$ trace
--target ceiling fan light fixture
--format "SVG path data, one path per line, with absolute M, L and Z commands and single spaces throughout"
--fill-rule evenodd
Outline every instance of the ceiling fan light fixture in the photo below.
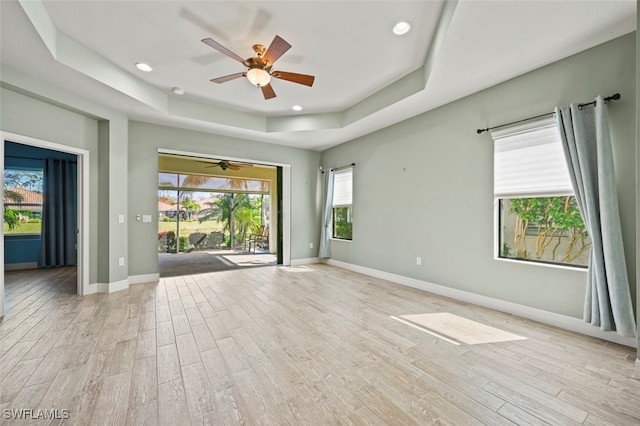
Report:
M 393 33 L 397 35 L 403 35 L 409 32 L 411 28 L 411 23 L 407 21 L 400 21 L 394 25 L 393 29 Z
M 248 70 L 246 74 L 247 79 L 254 85 L 259 87 L 263 87 L 269 84 L 271 77 L 269 73 L 265 70 L 260 68 L 253 68 Z

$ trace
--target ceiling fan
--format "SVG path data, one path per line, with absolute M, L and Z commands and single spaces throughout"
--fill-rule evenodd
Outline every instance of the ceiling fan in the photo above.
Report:
M 311 87 L 313 85 L 315 77 L 311 75 L 300 74 L 282 71 L 272 71 L 273 64 L 287 51 L 291 48 L 291 45 L 279 36 L 277 34 L 268 48 L 260 44 L 256 44 L 252 46 L 256 56 L 244 59 L 210 38 L 203 39 L 202 42 L 246 66 L 248 70 L 209 80 L 216 83 L 223 83 L 241 77 L 246 77 L 253 84 L 261 89 L 265 100 L 276 97 L 275 92 L 271 86 L 270 81 L 272 77 L 293 82 Z
M 220 167 L 224 171 L 228 169 L 231 170 L 238 170 L 242 168 L 249 168 L 254 166 L 248 163 L 234 162 L 227 160 L 221 160 L 217 162 L 199 161 L 198 162 L 206 164 L 205 168 L 216 167 Z

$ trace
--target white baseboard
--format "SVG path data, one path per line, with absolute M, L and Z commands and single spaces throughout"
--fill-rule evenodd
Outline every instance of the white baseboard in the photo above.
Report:
M 640 359 L 636 359 L 635 362 L 635 367 L 634 372 L 632 377 L 636 379 L 640 380 Z
M 352 264 L 331 259 L 322 259 L 323 263 L 366 275 L 390 281 L 399 284 L 469 303 L 507 313 L 582 334 L 634 348 L 637 346 L 637 339 L 632 337 L 623 337 L 613 332 L 604 332 L 580 319 L 518 304 L 440 285 L 420 280 Z M 639 367 L 636 361 L 636 372 L 640 377 Z
M 320 259 L 317 257 L 312 257 L 312 258 L 292 259 L 291 262 L 291 266 L 296 266 L 320 263 Z
M 130 285 L 135 284 L 149 283 L 158 282 L 159 280 L 159 273 L 154 273 L 156 274 L 149 274 L 130 276 L 128 277 L 128 281 Z
M 4 264 L 4 271 L 21 270 L 34 269 L 38 268 L 38 263 L 36 262 L 26 262 L 22 263 L 14 263 Z
M 127 289 L 129 288 L 129 283 L 128 279 L 123 280 L 109 283 L 95 283 L 96 293 L 106 293 L 108 294 Z
M 130 285 L 136 284 L 156 282 L 159 280 L 159 273 L 150 274 L 131 276 L 128 279 L 110 283 L 97 283 L 89 285 L 84 294 L 87 295 L 97 293 L 105 293 L 107 294 L 128 289 Z

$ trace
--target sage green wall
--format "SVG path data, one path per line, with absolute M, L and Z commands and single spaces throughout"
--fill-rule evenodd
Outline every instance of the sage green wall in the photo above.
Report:
M 609 95 L 619 91 L 623 99 L 610 105 L 610 111 L 622 222 L 628 269 L 635 297 L 636 247 L 635 113 L 635 34 L 631 34 L 400 123 L 323 152 L 321 162 L 324 167 L 335 167 L 354 161 L 353 242 L 331 241 L 332 259 L 417 279 L 578 318 L 582 317 L 586 273 L 579 271 L 494 260 L 493 143 L 489 134 L 477 135 L 475 129 L 501 124 L 552 111 L 555 106 L 592 100 L 598 94 Z M 416 266 L 416 256 L 422 257 L 422 266 Z
M 159 149 L 166 149 L 247 159 L 291 165 L 291 260 L 316 257 L 319 238 L 319 210 L 316 187 L 320 153 L 306 150 L 199 132 L 138 122 L 129 122 L 129 192 L 128 196 L 129 246 L 129 276 L 152 274 L 158 272 L 157 248 L 157 192 L 158 188 L 157 173 L 157 157 Z M 136 214 L 148 214 L 153 216 L 153 223 L 136 222 Z M 309 243 L 313 243 L 314 249 L 309 248 Z
M 636 185 L 636 189 L 640 188 L 640 57 L 637 53 L 640 46 L 640 31 L 636 31 Z M 636 283 L 640 282 L 640 195 L 636 200 L 636 247 L 637 251 L 636 255 L 637 259 L 636 266 Z M 637 359 L 640 360 L 640 308 L 636 308 L 638 332 Z M 636 300 L 640 304 L 640 285 L 637 285 L 636 290 L 637 295 Z M 640 13 L 637 13 L 637 30 L 640 28 Z M 637 12 L 640 10 L 640 0 L 637 0 Z
M 93 195 L 98 193 L 98 124 L 96 120 L 13 91 L 4 88 L 0 90 L 0 130 L 86 150 L 90 152 L 90 191 Z M 98 217 L 98 197 L 90 197 L 90 216 L 89 247 L 90 251 L 89 268 L 89 283 L 98 283 L 98 220 L 93 219 Z
M 128 266 L 129 262 L 127 258 L 128 244 L 127 200 L 128 182 L 127 163 L 128 165 L 129 121 L 126 119 L 122 120 L 100 121 L 100 156 L 101 180 L 100 193 L 101 202 L 105 203 L 104 209 L 100 207 L 100 215 L 104 216 L 100 220 L 107 232 L 104 241 L 109 243 L 108 255 L 105 256 L 108 276 L 104 279 L 100 274 L 101 282 L 117 283 L 128 279 Z M 117 260 L 122 257 L 126 261 L 121 267 Z M 120 223 L 118 219 L 119 214 L 125 217 L 124 223 Z M 107 172 L 103 176 L 103 170 Z

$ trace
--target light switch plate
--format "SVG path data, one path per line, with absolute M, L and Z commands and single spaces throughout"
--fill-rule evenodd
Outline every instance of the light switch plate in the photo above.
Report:
M 142 218 L 143 223 L 151 223 L 152 221 L 152 216 L 150 215 L 143 215 Z

